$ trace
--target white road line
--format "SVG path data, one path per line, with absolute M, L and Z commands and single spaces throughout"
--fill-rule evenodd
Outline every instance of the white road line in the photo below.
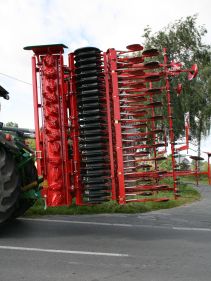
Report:
M 110 223 L 98 222 L 82 221 L 63 220 L 47 219 L 40 219 L 24 218 L 20 218 L 19 220 L 33 221 L 44 222 L 52 222 L 59 223 L 76 224 L 86 224 L 93 225 L 110 226 L 127 227 L 133 227 L 133 225 L 131 224 L 126 224 Z
M 201 228 L 187 227 L 172 227 L 173 230 L 189 231 L 198 231 L 211 232 L 211 229 L 209 228 Z
M 0 250 L 9 250 L 22 251 L 39 252 L 54 253 L 69 254 L 86 255 L 101 256 L 118 257 L 129 257 L 129 255 L 128 254 L 110 253 L 98 252 L 80 251 L 63 250 L 53 249 L 33 248 L 24 247 L 6 246 L 1 246 L 0 244 Z
M 19 218 L 19 220 L 39 222 L 61 223 L 72 224 L 80 224 L 84 225 L 85 224 L 92 225 L 107 226 L 124 227 L 128 227 L 132 228 L 136 227 L 141 228 L 154 228 L 167 229 L 183 231 L 196 231 L 211 232 L 211 229 L 209 228 L 204 228 L 184 227 L 178 227 L 169 225 L 169 226 L 157 225 L 153 225 L 133 224 L 129 224 L 109 223 L 100 222 L 82 221 L 78 221 L 64 220 L 46 219 L 42 219 L 24 218 Z

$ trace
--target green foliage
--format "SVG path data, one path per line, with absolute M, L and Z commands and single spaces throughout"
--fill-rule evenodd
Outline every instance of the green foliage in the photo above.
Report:
M 30 148 L 34 150 L 36 150 L 36 148 L 35 139 L 27 139 L 27 143 Z
M 172 159 L 170 154 L 168 157 L 168 158 L 162 161 L 161 161 L 159 166 L 160 170 L 163 170 L 168 171 L 172 170 Z
M 197 15 L 189 16 L 188 17 L 184 19 L 182 18 L 170 24 L 166 27 L 154 34 L 153 35 L 151 29 L 148 25 L 144 30 L 143 38 L 144 38 L 146 47 L 154 47 L 162 49 L 164 47 L 166 47 L 170 61 L 173 60 L 178 60 L 182 62 L 187 66 L 191 66 L 193 61 L 201 66 L 202 65 L 206 65 L 210 60 L 210 46 L 202 44 L 202 37 L 208 32 L 204 26 L 197 26 Z
M 190 112 L 190 120 L 192 136 L 197 139 L 200 147 L 201 137 L 209 134 L 211 121 L 210 117 L 211 115 L 211 46 L 203 44 L 202 40 L 207 32 L 206 27 L 197 25 L 197 14 L 184 19 L 182 18 L 169 25 L 156 33 L 153 34 L 151 29 L 148 25 L 145 29 L 143 35 L 144 41 L 144 45 L 148 48 L 154 47 L 162 50 L 162 48 L 166 46 L 169 59 L 169 61 L 175 60 L 183 63 L 183 68 L 189 69 L 194 63 L 197 63 L 199 69 L 199 73 L 196 79 L 189 81 L 187 79 L 187 74 L 184 73 L 180 75 L 179 80 L 183 85 L 183 93 L 178 97 L 174 90 L 171 92 L 171 96 L 175 120 L 174 121 L 174 126 L 176 137 L 184 134 L 184 112 Z M 176 87 L 179 78 L 172 78 L 171 81 L 172 89 Z
M 18 128 L 18 124 L 14 122 L 10 121 L 11 122 L 7 122 L 5 126 L 8 127 Z
M 208 170 L 208 162 L 207 161 L 203 161 L 205 162 L 201 163 L 201 171 L 203 172 L 207 172 Z

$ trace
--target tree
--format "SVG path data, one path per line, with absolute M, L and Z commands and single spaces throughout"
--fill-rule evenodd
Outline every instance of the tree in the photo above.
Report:
M 196 91 L 198 87 L 198 92 L 199 94 L 196 101 L 196 106 L 198 106 L 198 110 L 195 115 L 196 131 L 198 143 L 198 155 L 200 155 L 200 149 L 202 136 L 206 136 L 210 131 L 210 126 L 211 106 L 211 65 L 209 65 L 204 67 L 201 71 L 200 79 L 198 79 L 196 86 Z
M 191 133 L 193 137 L 197 139 L 200 154 L 201 137 L 209 134 L 211 122 L 211 75 L 211 46 L 203 44 L 202 40 L 207 32 L 206 28 L 203 26 L 197 26 L 197 14 L 184 19 L 182 18 L 169 25 L 156 33 L 153 34 L 151 29 L 148 25 L 144 31 L 143 37 L 146 48 L 150 48 L 154 47 L 162 50 L 162 48 L 166 46 L 168 55 L 170 61 L 174 60 L 182 62 L 184 68 L 189 68 L 196 62 L 200 70 L 197 78 L 191 81 L 187 81 L 186 74 L 182 74 L 179 79 L 183 85 L 183 93 L 178 97 L 174 90 L 171 95 L 175 120 L 174 125 L 175 134 L 177 138 L 184 133 L 184 112 L 190 112 L 190 117 Z M 171 79 L 172 89 L 177 85 L 177 79 Z
M 18 124 L 14 122 L 11 121 L 6 123 L 6 127 L 9 127 L 18 128 Z

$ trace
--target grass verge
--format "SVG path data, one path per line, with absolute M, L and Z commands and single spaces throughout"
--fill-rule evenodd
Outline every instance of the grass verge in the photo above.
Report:
M 181 178 L 181 182 L 186 183 L 192 183 L 193 185 L 196 184 L 196 180 L 195 176 L 189 176 Z M 199 185 L 201 184 L 204 185 L 208 185 L 208 180 L 207 176 L 203 175 L 200 175 L 198 179 Z
M 93 206 L 77 206 L 74 204 L 68 207 L 61 207 L 47 208 L 47 210 L 44 210 L 44 204 L 42 200 L 38 200 L 34 206 L 27 211 L 26 216 L 30 216 L 53 215 L 74 215 L 91 214 L 114 213 L 140 213 L 147 212 L 155 210 L 172 208 L 186 204 L 188 204 L 200 199 L 200 193 L 195 189 L 186 185 L 180 186 L 181 196 L 176 200 L 169 199 L 171 200 L 164 202 L 131 203 L 124 205 L 118 205 L 116 202 L 112 201 L 97 205 Z M 159 196 L 172 197 L 172 193 L 164 192 L 166 193 L 159 194 Z

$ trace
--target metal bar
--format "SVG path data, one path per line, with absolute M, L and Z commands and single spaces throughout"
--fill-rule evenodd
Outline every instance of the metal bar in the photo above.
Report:
M 116 145 L 117 167 L 118 189 L 118 200 L 119 204 L 126 204 L 125 195 L 124 168 L 123 157 L 123 153 L 122 134 L 121 125 L 120 118 L 121 120 L 120 111 L 120 102 L 119 97 L 118 80 L 117 71 L 116 73 L 117 67 L 117 57 L 116 50 L 112 49 L 108 49 L 108 57 L 110 69 L 112 86 L 112 90 L 113 108 L 114 119 L 115 137 Z
M 107 56 L 105 52 L 103 54 L 104 61 L 105 79 L 106 97 L 107 115 L 108 130 L 109 144 L 109 151 L 110 165 L 111 177 L 112 195 L 112 200 L 116 200 L 117 198 L 116 192 L 115 177 L 114 158 L 114 154 L 113 141 L 112 134 L 111 107 L 109 89 L 109 76 L 108 69 Z
M 155 130 L 155 122 L 153 119 L 151 123 L 152 132 Z M 154 157 L 156 160 L 157 155 L 157 151 L 155 146 L 153 148 Z M 150 93 L 150 103 L 153 103 L 154 102 L 153 97 L 152 93 L 151 95 Z M 152 133 L 152 134 L 153 144 L 155 144 L 155 133 Z M 155 166 L 155 170 L 159 169 L 158 168 L 157 161 L 155 160 L 154 162 Z M 155 111 L 153 106 L 152 109 L 152 117 L 155 117 Z M 152 82 L 149 83 L 149 88 L 152 89 Z
M 67 133 L 68 128 L 67 107 L 67 99 L 65 91 L 64 76 L 64 67 L 63 56 L 61 52 L 60 51 L 59 62 L 60 67 L 59 70 L 59 86 L 60 104 L 60 108 L 61 128 L 61 136 L 62 150 L 61 148 L 62 157 L 64 184 L 63 186 L 65 194 L 65 203 L 66 205 L 70 205 L 72 201 L 71 191 L 70 174 L 70 161 L 68 144 L 68 140 Z
M 38 176 L 42 176 L 43 175 L 42 164 L 41 166 L 42 158 L 42 153 L 43 153 L 40 145 L 41 141 L 40 140 L 40 136 L 39 117 L 39 107 L 38 96 L 37 77 L 36 58 L 34 55 L 32 58 L 32 73 L 33 91 L 33 96 L 34 114 L 35 133 L 36 152 L 36 156 L 37 166 Z
M 171 199 L 167 197 L 162 197 L 164 198 L 157 198 L 143 199 L 139 199 L 133 198 L 135 199 L 129 199 L 125 201 L 127 202 L 163 202 L 168 201 Z
M 177 151 L 182 151 L 187 149 L 188 151 L 189 146 L 187 145 L 183 145 L 185 146 L 182 146 L 178 148 L 174 149 Z
M 68 56 L 69 65 L 70 71 L 70 108 L 71 130 L 71 134 L 73 149 L 73 166 L 74 188 L 76 196 L 76 203 L 77 205 L 81 205 L 83 204 L 82 191 L 81 174 L 80 176 L 81 171 L 80 164 L 79 141 L 78 136 L 79 138 L 79 133 L 78 116 L 77 111 L 76 90 L 75 72 L 74 57 L 74 53 L 70 53 Z
M 164 67 L 165 71 L 166 75 L 165 74 L 166 88 L 167 107 L 168 112 L 169 130 L 170 141 L 171 145 L 171 151 L 172 157 L 171 155 L 172 161 L 172 166 L 173 182 L 175 198 L 177 198 L 176 194 L 177 190 L 177 179 L 175 171 L 176 166 L 174 154 L 175 154 L 174 139 L 173 123 L 172 118 L 172 114 L 171 103 L 170 88 L 170 84 L 168 74 L 168 70 L 167 66 Z M 164 65 L 167 65 L 168 63 L 167 49 L 165 48 L 163 49 L 164 55 Z

